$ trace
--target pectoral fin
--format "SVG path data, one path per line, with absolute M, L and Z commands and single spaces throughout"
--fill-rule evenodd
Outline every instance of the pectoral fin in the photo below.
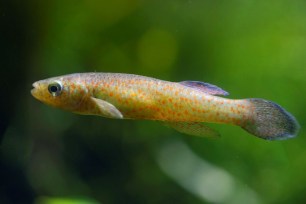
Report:
M 173 128 L 179 132 L 190 135 L 204 137 L 217 138 L 220 136 L 218 132 L 211 128 L 207 126 L 203 123 L 195 122 L 162 122 L 167 126 Z
M 99 116 L 100 115 L 104 117 L 112 118 L 117 119 L 123 119 L 123 115 L 122 114 L 115 106 L 108 102 L 103 100 L 92 97 L 91 96 L 91 100 L 94 104 L 95 102 L 95 108 L 98 109 Z

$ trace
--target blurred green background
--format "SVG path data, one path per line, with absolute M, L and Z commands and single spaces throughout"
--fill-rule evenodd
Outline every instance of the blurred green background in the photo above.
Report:
M 1 113 L 0 126 L 1 143 L 0 150 L 0 203 L 72 204 L 113 203 L 297 203 L 306 203 L 306 134 L 303 128 L 306 122 L 305 94 L 306 90 L 306 2 L 302 0 L 270 0 L 266 1 L 242 0 L 114 0 L 110 1 L 98 0 L 58 0 L 42 1 L 2 0 L 0 4 L 0 43 L 1 47 L 0 64 Z M 224 125 L 213 125 L 222 135 L 221 139 L 213 140 L 183 135 L 165 127 L 156 122 L 146 121 L 111 120 L 97 117 L 75 115 L 43 105 L 30 95 L 31 85 L 34 81 L 63 74 L 92 71 L 133 73 L 172 81 L 197 80 L 215 84 L 230 92 L 230 98 L 242 98 L 257 97 L 275 101 L 295 115 L 301 126 L 299 136 L 291 140 L 268 142 L 255 137 L 236 127 Z

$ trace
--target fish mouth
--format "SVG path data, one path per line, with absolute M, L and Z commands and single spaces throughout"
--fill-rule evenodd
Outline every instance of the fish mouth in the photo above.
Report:
M 36 98 L 38 87 L 39 86 L 37 82 L 35 82 L 32 84 L 33 88 L 31 90 L 32 97 L 33 95 L 36 99 L 37 97 Z

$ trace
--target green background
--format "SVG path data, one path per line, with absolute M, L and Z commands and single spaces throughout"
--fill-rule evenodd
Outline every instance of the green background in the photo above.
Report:
M 109 0 L 65 0 L 29 1 L 3 0 L 0 7 L 0 36 L 1 112 L 0 127 L 2 140 L 0 150 L 0 203 L 68 204 L 73 203 L 263 203 L 306 203 L 306 143 L 304 127 L 306 120 L 305 96 L 306 88 L 306 2 L 302 0 L 231 0 Z M 34 81 L 63 74 L 92 71 L 133 73 L 171 81 L 195 80 L 213 83 L 231 93 L 229 98 L 265 98 L 276 102 L 295 115 L 302 128 L 296 138 L 283 141 L 266 141 L 255 137 L 236 127 L 225 125 L 213 125 L 222 135 L 221 139 L 214 140 L 183 135 L 152 121 L 113 120 L 97 117 L 76 115 L 49 107 L 37 101 L 29 94 Z

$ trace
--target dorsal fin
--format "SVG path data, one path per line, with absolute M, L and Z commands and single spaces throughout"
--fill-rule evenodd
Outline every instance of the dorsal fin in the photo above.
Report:
M 218 87 L 214 85 L 208 83 L 197 81 L 183 81 L 178 83 L 193 88 L 211 95 L 222 95 L 226 96 L 230 94 L 229 93 Z

